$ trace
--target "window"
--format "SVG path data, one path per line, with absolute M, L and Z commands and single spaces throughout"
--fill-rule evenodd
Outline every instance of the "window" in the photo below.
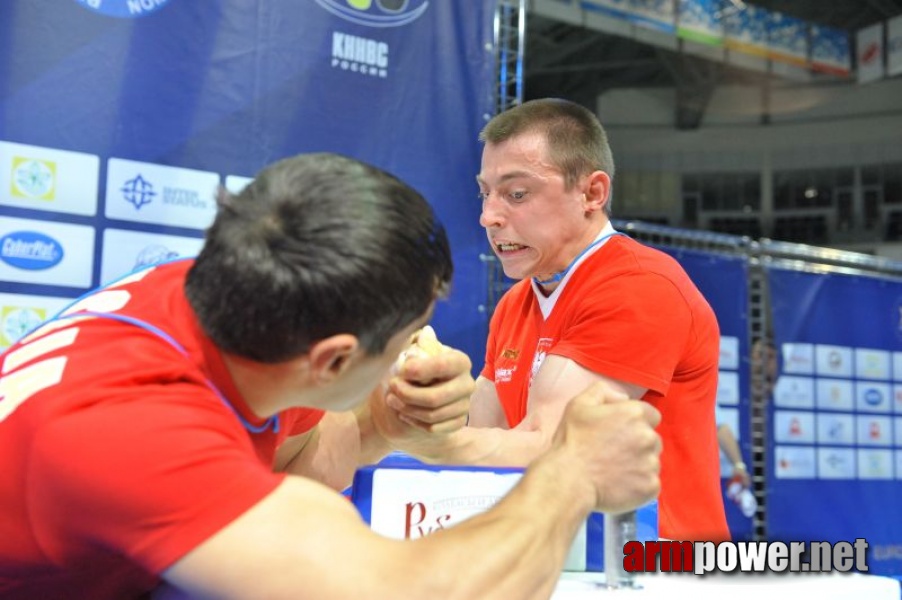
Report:
M 730 211 L 756 211 L 760 209 L 761 203 L 760 176 L 759 172 L 748 173 L 684 174 L 682 180 L 682 193 L 684 198 L 693 193 L 698 193 L 701 199 L 700 206 L 701 210 L 707 212 Z
M 755 239 L 762 237 L 761 225 L 760 221 L 757 217 L 745 218 L 738 217 L 734 218 L 726 217 L 721 218 L 712 218 L 709 222 L 709 229 L 716 232 L 734 235 L 745 236 Z
M 883 170 L 884 200 L 884 204 L 902 204 L 902 163 L 887 164 Z
M 774 228 L 774 238 L 778 240 L 815 245 L 828 243 L 828 230 L 826 217 L 821 215 L 803 216 L 786 216 L 775 219 Z

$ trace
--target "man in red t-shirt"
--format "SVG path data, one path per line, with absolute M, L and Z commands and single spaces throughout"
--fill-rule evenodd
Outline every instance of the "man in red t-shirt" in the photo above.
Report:
M 345 487 L 357 466 L 377 461 L 394 447 L 446 437 L 464 425 L 473 387 L 467 356 L 430 340 L 424 326 L 451 276 L 449 242 L 425 200 L 395 177 L 353 160 L 326 153 L 288 158 L 264 170 L 237 197 L 220 191 L 219 210 L 198 259 L 173 262 L 136 272 L 87 295 L 0 356 L 0 595 L 4 598 L 141 598 L 163 583 L 180 595 L 225 598 L 478 597 L 487 591 L 502 598 L 551 593 L 575 533 L 591 509 L 629 509 L 658 493 L 658 412 L 651 408 L 637 415 L 628 402 L 596 385 L 576 397 L 562 423 L 559 439 L 497 508 L 447 531 L 405 544 L 370 533 L 347 500 L 326 486 Z M 410 357 L 389 376 L 391 366 L 404 349 Z M 494 550 L 477 562 L 472 557 L 486 548 Z M 400 396 L 407 403 L 400 412 L 392 407 Z M 603 472 L 599 464 L 620 465 Z
M 603 128 L 593 113 L 569 101 L 545 99 L 527 102 L 492 118 L 480 135 L 485 144 L 478 182 L 483 203 L 480 221 L 507 277 L 521 280 L 501 299 L 491 320 L 484 367 L 476 383 L 468 427 L 455 433 L 453 442 L 433 451 L 436 455 L 466 463 L 524 465 L 547 448 L 570 397 L 591 382 L 604 381 L 613 388 L 655 406 L 662 414 L 661 494 L 658 502 L 660 537 L 681 540 L 720 540 L 728 538 L 719 480 L 718 453 L 714 415 L 719 353 L 719 328 L 713 311 L 676 260 L 614 231 L 609 218 L 613 159 Z

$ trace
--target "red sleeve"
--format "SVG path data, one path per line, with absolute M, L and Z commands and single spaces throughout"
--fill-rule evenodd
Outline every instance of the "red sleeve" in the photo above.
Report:
M 491 381 L 494 381 L 495 366 L 494 361 L 496 354 L 495 349 L 497 342 L 497 328 L 502 313 L 504 309 L 503 306 L 504 299 L 502 298 L 493 314 L 490 323 L 485 352 L 484 366 L 480 375 Z
M 300 435 L 309 431 L 315 427 L 323 418 L 325 411 L 315 409 L 301 408 L 295 408 L 283 412 L 281 419 L 288 436 Z
M 257 459 L 248 434 L 218 399 L 209 400 L 210 391 L 197 384 L 170 384 L 162 386 L 141 386 L 139 393 L 115 402 L 107 401 L 56 419 L 35 437 L 30 475 L 29 506 L 41 545 L 52 559 L 66 565 L 79 560 L 78 548 L 102 547 L 129 557 L 157 575 L 274 490 L 285 476 L 274 474 Z
M 650 272 L 637 272 L 616 277 L 594 284 L 581 295 L 572 309 L 573 315 L 564 326 L 559 342 L 550 352 L 572 359 L 589 370 L 646 388 L 656 394 L 666 394 L 678 362 L 686 345 L 691 325 L 691 312 L 680 291 L 666 277 Z
M 496 359 L 498 355 L 498 339 L 507 335 L 507 331 L 511 326 L 511 318 L 516 327 L 517 320 L 516 313 L 522 310 L 526 310 L 525 305 L 533 294 L 530 282 L 526 280 L 521 280 L 510 288 L 501 298 L 492 314 L 486 346 L 484 366 L 480 374 L 491 381 L 495 380 Z

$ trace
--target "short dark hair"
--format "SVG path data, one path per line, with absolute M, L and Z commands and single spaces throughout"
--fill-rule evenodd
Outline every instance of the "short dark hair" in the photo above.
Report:
M 235 197 L 220 188 L 218 214 L 206 234 L 205 244 L 186 278 L 186 295 L 205 332 L 222 350 L 262 362 L 278 362 L 302 355 L 313 342 L 340 333 L 354 334 L 368 354 L 382 353 L 389 338 L 422 315 L 437 297 L 446 294 L 453 271 L 447 236 L 426 200 L 418 192 L 390 174 L 356 160 L 334 154 L 318 153 L 284 159 L 266 168 Z
M 596 115 L 584 107 L 571 101 L 553 98 L 546 98 L 528 101 L 496 115 L 486 124 L 478 137 L 482 142 L 499 143 L 525 133 L 539 132 L 546 138 L 550 161 L 561 170 L 567 189 L 572 188 L 581 177 L 597 170 L 605 172 L 613 182 L 615 170 L 613 156 L 606 133 Z M 610 201 L 605 207 L 608 213 Z

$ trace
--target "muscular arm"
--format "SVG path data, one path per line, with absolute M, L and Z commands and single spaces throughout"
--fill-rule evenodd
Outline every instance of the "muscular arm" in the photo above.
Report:
M 303 476 L 320 482 L 338 491 L 350 486 L 355 470 L 362 465 L 376 463 L 389 453 L 391 449 L 386 442 L 374 429 L 369 413 L 369 403 L 354 411 L 327 412 L 316 428 L 307 433 L 289 438 L 278 449 L 274 466 L 275 470 Z M 371 395 L 371 401 L 380 401 L 382 390 L 378 387 Z
M 523 482 L 522 489 L 503 500 L 504 509 L 480 515 L 454 528 L 410 543 L 390 540 L 371 533 L 347 501 L 313 482 L 290 476 L 270 496 L 176 563 L 163 576 L 169 583 L 192 596 L 227 598 L 303 598 L 312 594 L 321 599 L 342 599 L 362 596 L 380 598 L 548 598 L 558 577 L 570 540 L 592 505 L 584 483 L 571 476 L 551 485 L 560 472 L 567 471 L 564 456 L 551 457 Z M 557 514 L 559 519 L 535 518 L 535 514 Z M 480 561 L 471 560 L 474 551 L 480 553 Z
M 469 426 L 454 433 L 450 442 L 430 455 L 421 456 L 426 460 L 479 465 L 526 465 L 547 448 L 568 401 L 592 383 L 603 380 L 610 389 L 622 392 L 632 398 L 639 398 L 645 393 L 645 389 L 628 383 L 612 379 L 586 369 L 571 359 L 556 355 L 548 355 L 536 376 L 529 393 L 527 417 L 513 429 L 509 429 L 493 383 L 484 377 L 479 377 L 472 397 Z
M 176 562 L 162 575 L 169 584 L 192 596 L 227 598 L 296 598 L 314 595 L 321 599 L 367 597 L 407 599 L 434 598 L 548 598 L 556 582 L 573 537 L 591 509 L 623 511 L 642 503 L 659 492 L 658 459 L 660 440 L 653 430 L 660 417 L 649 405 L 604 398 L 598 386 L 573 400 L 550 451 L 533 463 L 519 484 L 497 506 L 458 525 L 412 542 L 390 540 L 370 532 L 347 502 L 320 484 L 290 475 L 273 493 Z
M 356 410 L 338 413 L 327 413 L 312 432 L 286 440 L 278 450 L 274 466 L 277 470 L 312 478 L 335 489 L 343 489 L 351 483 L 355 471 L 359 466 L 376 463 L 395 448 L 438 443 L 465 424 L 473 389 L 469 359 L 461 352 L 440 346 L 430 328 L 426 339 L 418 338 L 414 347 L 427 347 L 426 351 L 401 363 L 396 371 L 372 391 L 366 403 Z M 399 385 L 406 389 L 408 398 L 417 402 L 404 417 L 391 404 L 396 400 L 392 392 Z

